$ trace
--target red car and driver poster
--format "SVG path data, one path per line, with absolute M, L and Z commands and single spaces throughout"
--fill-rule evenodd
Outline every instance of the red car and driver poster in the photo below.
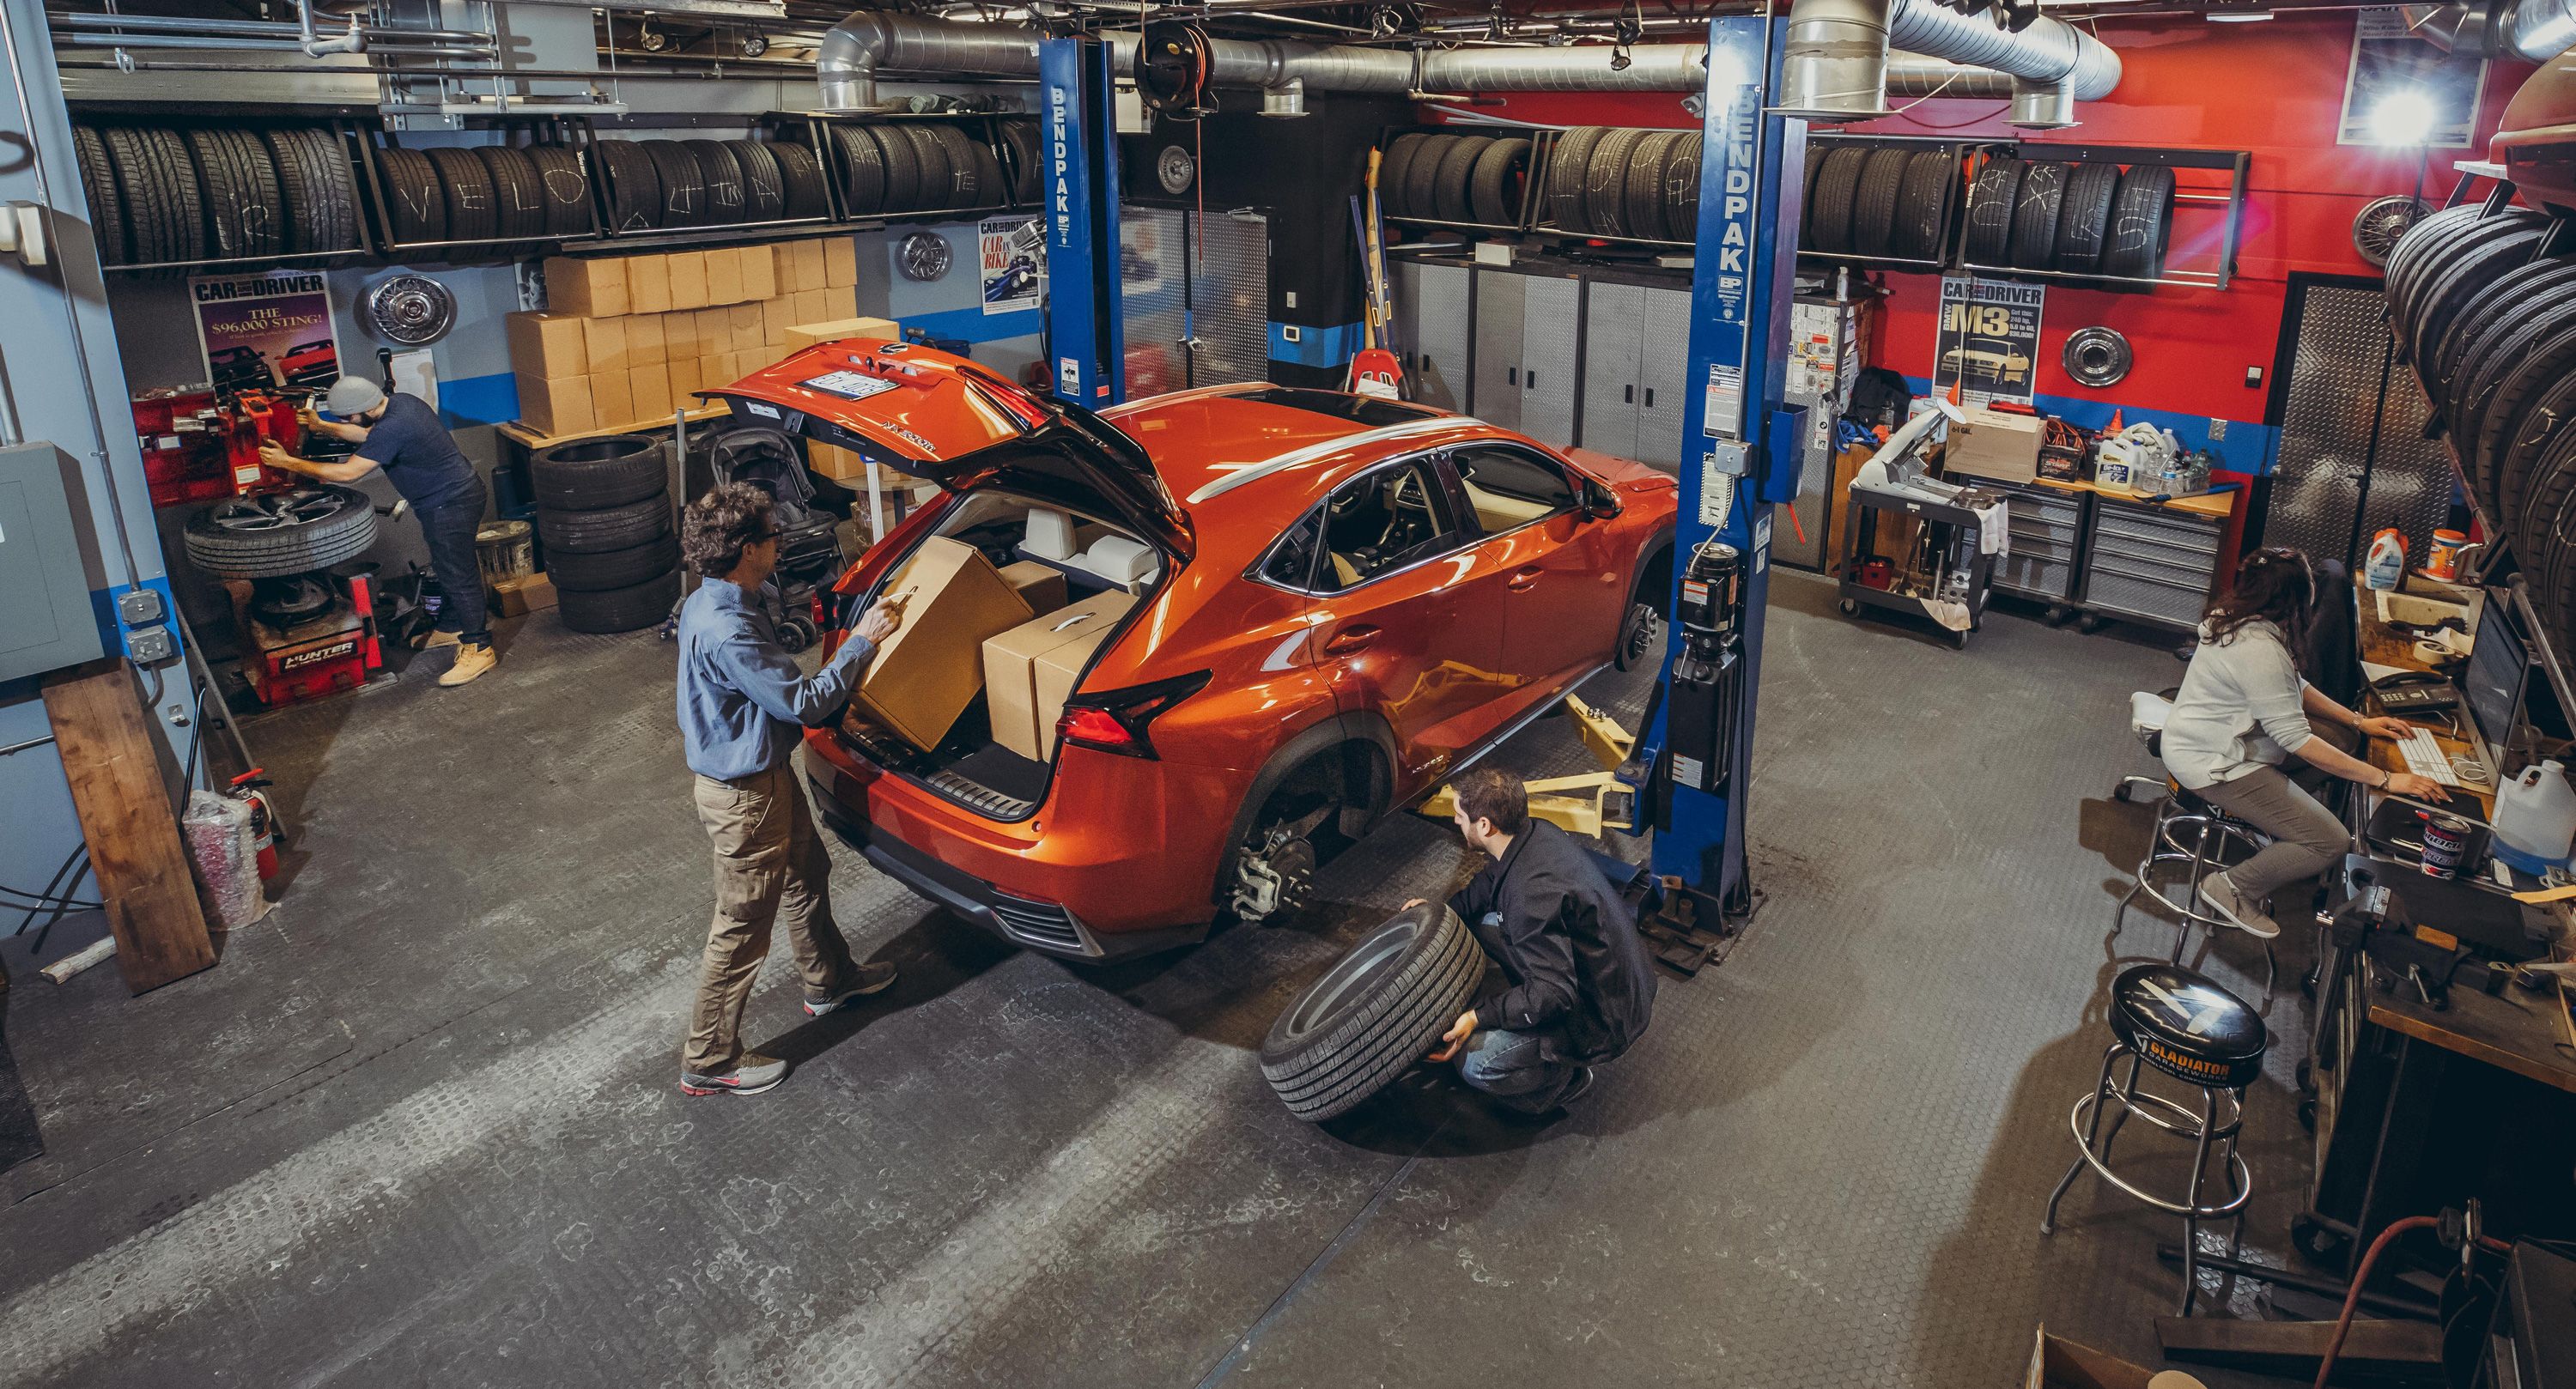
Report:
M 188 282 L 209 380 L 220 394 L 230 395 L 246 389 L 325 388 L 341 374 L 330 297 L 323 274 L 311 271 L 282 271 L 255 275 L 192 277 Z

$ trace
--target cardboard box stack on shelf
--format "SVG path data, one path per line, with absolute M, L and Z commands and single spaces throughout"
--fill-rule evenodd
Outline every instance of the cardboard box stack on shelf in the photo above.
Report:
M 801 325 L 855 321 L 855 247 L 848 236 L 786 242 L 593 258 L 552 257 L 544 263 L 549 309 L 509 314 L 508 335 L 523 424 L 548 437 L 668 422 L 675 410 L 696 408 L 695 392 L 728 384 L 788 356 L 793 329 Z

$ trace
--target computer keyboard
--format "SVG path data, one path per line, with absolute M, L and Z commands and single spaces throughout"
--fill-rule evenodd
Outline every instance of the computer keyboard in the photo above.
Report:
M 2417 727 L 2396 741 L 2410 772 L 2432 780 L 2444 786 L 2456 788 L 2461 785 L 2450 758 L 2440 747 L 2433 734 Z

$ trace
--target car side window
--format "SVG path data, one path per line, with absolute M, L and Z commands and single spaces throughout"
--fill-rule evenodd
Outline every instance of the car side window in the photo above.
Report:
M 1333 493 L 1324 510 L 1325 554 L 1313 587 L 1338 592 L 1455 547 L 1464 539 L 1444 491 L 1427 460 L 1415 459 L 1392 467 L 1380 468 L 1345 484 Z
M 1495 444 L 1454 449 L 1451 457 L 1482 530 L 1488 534 L 1499 533 L 1575 509 L 1579 497 L 1571 480 L 1555 464 L 1522 450 Z
M 1303 591 L 1311 586 L 1322 523 L 1322 511 L 1311 511 L 1283 534 L 1259 569 L 1259 577 L 1265 581 L 1284 588 Z

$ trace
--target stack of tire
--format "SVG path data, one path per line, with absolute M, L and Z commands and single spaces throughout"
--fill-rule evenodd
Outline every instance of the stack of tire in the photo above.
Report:
M 593 232 L 590 183 L 579 154 L 569 147 L 555 145 L 446 147 L 417 150 L 388 145 L 376 151 L 390 238 L 399 247 L 456 244 L 460 250 L 483 244 L 588 236 Z
M 975 130 L 943 119 L 833 124 L 828 128 L 837 178 L 848 214 L 856 218 L 994 209 L 1012 200 L 1017 190 L 991 145 Z M 1034 126 L 1026 129 L 1026 151 L 1014 144 L 1014 176 L 1033 192 L 1037 169 Z
M 312 126 L 248 129 L 79 125 L 73 131 L 79 170 L 102 263 L 109 266 L 260 259 L 361 249 L 355 176 L 346 152 L 335 134 Z
M 679 596 L 678 550 L 667 483 L 665 444 L 651 435 L 615 435 L 574 441 L 539 450 L 531 460 L 531 479 L 537 503 L 536 526 L 564 625 L 580 633 L 618 633 L 656 625 L 669 615 Z
M 1038 125 L 1035 117 L 1005 118 L 999 123 L 1002 143 L 1010 164 L 1005 172 L 1012 203 L 1023 206 L 1034 206 L 1039 199 L 1040 165 Z
M 1702 142 L 1699 132 L 1611 127 L 1573 127 L 1555 141 L 1546 157 L 1541 224 L 1569 235 L 1685 244 L 1696 239 Z
M 603 175 L 609 224 L 618 232 L 682 229 L 824 218 L 830 215 L 828 188 L 821 162 L 812 148 L 789 140 L 640 139 L 595 141 L 591 149 Z
M 1938 256 L 1958 195 L 1960 175 L 1955 153 L 1948 149 L 1850 146 L 1810 147 L 1807 153 L 1801 248 L 1822 253 L 1931 261 Z
M 1399 135 L 1389 143 L 1380 162 L 1378 183 L 1381 209 L 1387 217 L 1493 227 L 1519 226 L 1534 147 L 1527 138 L 1415 132 Z
M 1969 189 L 1964 249 L 1971 264 L 2133 280 L 2156 279 L 2164 273 L 2176 181 L 2171 168 L 2142 164 L 2123 170 L 2115 164 L 1994 158 L 1980 168 Z
M 2576 639 L 2576 255 L 2540 256 L 2549 218 L 2515 207 L 2489 215 L 2480 204 L 2467 204 L 2423 217 L 2398 241 L 2385 268 L 2390 315 L 2399 353 L 2422 382 L 2436 429 L 2449 437 L 2472 497 L 2508 542 L 2540 614 L 2560 643 Z

